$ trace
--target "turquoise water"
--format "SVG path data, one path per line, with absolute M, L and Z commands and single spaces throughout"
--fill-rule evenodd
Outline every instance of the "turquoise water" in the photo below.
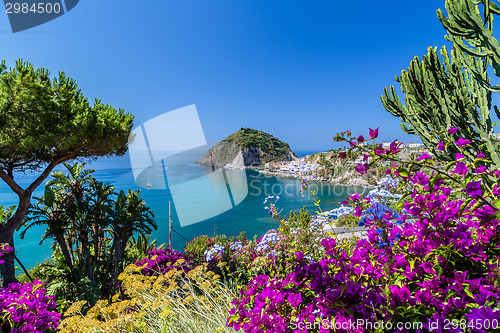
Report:
M 182 250 L 186 243 L 186 239 L 190 240 L 199 235 L 209 235 L 220 234 L 235 235 L 245 230 L 248 238 L 252 238 L 254 234 L 260 236 L 270 229 L 279 227 L 277 221 L 270 216 L 263 203 L 264 199 L 269 195 L 280 196 L 277 207 L 282 210 L 281 217 L 287 216 L 290 210 L 296 211 L 305 206 L 312 214 L 317 210 L 310 195 L 303 196 L 300 192 L 300 181 L 295 179 L 269 177 L 252 170 L 247 170 L 248 190 L 248 195 L 241 203 L 234 208 L 219 215 L 195 224 L 181 227 L 175 210 L 175 203 L 172 204 L 173 229 L 179 233 L 172 232 L 172 239 L 173 247 L 177 250 Z M 95 170 L 94 177 L 100 181 L 112 183 L 118 190 L 137 189 L 130 163 L 128 156 L 100 159 L 89 164 Z M 30 267 L 51 256 L 50 239 L 39 245 L 45 227 L 41 226 L 28 231 L 24 240 L 15 236 L 15 244 L 18 256 L 26 267 Z M 157 239 L 159 244 L 168 242 L 168 202 L 172 200 L 169 190 L 155 190 L 141 189 L 141 193 L 148 206 L 154 211 L 159 230 L 152 233 L 152 237 Z M 346 197 L 355 192 L 362 192 L 363 188 L 351 188 L 322 183 L 311 183 L 312 188 L 317 189 L 317 198 L 321 200 L 321 208 L 325 211 L 339 206 L 333 202 L 341 201 Z M 16 197 L 2 181 L 0 185 L 0 203 L 5 206 L 16 204 Z M 21 186 L 26 187 L 34 178 L 35 174 L 17 175 L 16 180 Z M 189 170 L 196 175 L 208 174 L 210 170 L 191 165 L 183 171 Z M 206 203 L 200 203 L 192 202 L 192 209 L 196 209 Z M 43 185 L 35 192 L 34 196 L 42 196 Z

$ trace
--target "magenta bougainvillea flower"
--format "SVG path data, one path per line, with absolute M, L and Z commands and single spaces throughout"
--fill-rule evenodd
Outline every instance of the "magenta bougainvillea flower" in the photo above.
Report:
M 463 138 L 459 138 L 455 143 L 458 147 L 461 147 L 466 145 L 470 145 L 471 143 L 472 142 L 468 140 Z
M 8 243 L 0 243 L 0 258 L 6 254 L 14 250 Z M 1 259 L 0 260 L 0 264 L 3 264 L 5 261 Z
M 373 129 L 369 128 L 369 136 L 370 140 L 373 140 L 378 137 L 379 127 L 375 128 L 377 129 Z
M 359 193 L 355 193 L 351 195 L 350 198 L 352 201 L 357 202 L 360 200 L 360 195 Z
M 165 249 L 155 249 L 149 252 L 149 256 L 145 258 L 141 261 L 136 262 L 135 265 L 143 267 L 142 272 L 146 276 L 160 275 L 164 274 L 173 269 L 180 269 L 186 272 L 188 271 L 190 266 L 188 261 L 185 260 L 183 253 L 174 250 L 170 248 Z M 175 264 L 179 259 L 184 259 L 184 262 L 180 266 Z
M 359 163 L 361 164 L 357 164 L 357 166 L 355 168 L 356 171 L 361 174 L 366 174 L 369 168 L 369 167 L 367 163 Z
M 496 185 L 498 184 L 494 184 L 493 191 L 492 189 L 493 194 L 498 195 L 496 196 L 500 196 L 500 188 Z
M 486 168 L 487 170 L 486 166 L 481 166 L 477 168 L 475 168 L 475 172 L 478 174 L 486 172 Z
M 469 182 L 466 187 L 465 192 L 473 198 L 478 198 L 482 196 L 481 183 L 481 181 L 476 181 L 474 182 Z
M 44 284 L 35 280 L 33 284 L 29 283 L 22 284 L 20 283 L 14 283 L 4 288 L 0 288 L 0 323 L 3 324 L 2 329 L 9 332 L 28 333 L 42 333 L 56 331 L 62 315 L 55 311 L 56 303 L 53 296 L 47 296 L 44 288 Z
M 420 161 L 426 159 L 432 160 L 431 159 L 430 155 L 424 152 L 424 153 L 421 154 L 417 159 L 417 161 Z
M 460 175 L 465 175 L 468 171 L 468 167 L 462 162 L 457 162 L 454 172 Z
M 396 140 L 394 141 L 390 144 L 389 153 L 396 154 L 398 151 L 399 153 L 399 148 L 401 145 L 401 143 Z
M 455 167 L 446 178 L 441 170 L 415 171 L 405 167 L 405 177 L 398 178 L 406 188 L 412 189 L 402 201 L 403 208 L 399 211 L 381 203 L 370 203 L 361 196 L 353 196 L 343 202 L 354 205 L 354 216 L 359 216 L 359 223 L 367 229 L 367 239 L 358 239 L 351 248 L 335 237 L 325 237 L 321 243 L 322 256 L 315 261 L 308 260 L 302 251 L 294 251 L 295 261 L 292 267 L 252 278 L 246 287 L 242 288 L 228 319 L 228 326 L 247 332 L 309 332 L 305 329 L 292 330 L 289 323 L 302 323 L 294 327 L 312 327 L 316 323 L 327 323 L 313 331 L 330 332 L 332 322 L 336 325 L 347 323 L 346 329 L 337 326 L 336 332 L 370 332 L 369 324 L 381 318 L 393 324 L 401 322 L 419 322 L 423 325 L 419 332 L 444 332 L 445 323 L 454 319 L 467 321 L 500 319 L 500 312 L 497 305 L 500 299 L 500 264 L 498 260 L 498 245 L 500 241 L 500 222 L 496 217 L 497 210 L 490 202 L 500 197 L 500 188 L 495 184 L 487 185 L 493 190 L 483 193 L 483 180 L 498 183 L 500 172 L 486 173 L 486 167 L 474 164 L 458 153 Z M 396 177 L 401 164 L 395 164 L 386 171 Z M 398 152 L 398 144 L 395 140 L 386 154 Z M 455 142 L 460 147 L 471 143 L 465 138 Z M 364 172 L 367 166 L 358 165 L 356 170 Z M 472 329 L 471 332 L 488 332 L 492 330 Z M 451 332 L 462 332 L 461 328 L 445 330 Z M 455 135 L 457 128 L 450 128 L 448 132 Z M 349 323 L 360 323 L 353 328 Z M 419 160 L 428 159 L 424 154 Z M 422 169 L 426 165 L 420 161 Z M 437 148 L 444 148 L 444 143 Z

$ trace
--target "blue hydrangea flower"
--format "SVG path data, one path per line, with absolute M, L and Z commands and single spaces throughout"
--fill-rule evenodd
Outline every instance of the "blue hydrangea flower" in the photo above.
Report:
M 243 245 L 241 241 L 237 241 L 233 242 L 230 246 L 230 250 L 236 251 L 240 251 L 243 247 Z
M 214 258 L 216 254 L 220 256 L 221 255 L 224 253 L 225 247 L 217 244 L 214 244 L 211 249 L 205 251 L 204 253 L 206 261 L 209 262 Z
M 395 210 L 388 207 L 378 202 L 374 204 L 369 208 L 363 212 L 364 217 L 363 217 L 362 221 L 366 223 L 369 220 L 373 221 L 374 219 L 384 220 L 387 222 L 390 220 L 400 218 L 401 216 Z M 388 216 L 385 214 L 389 212 L 390 213 Z
M 335 219 L 346 215 L 352 214 L 354 211 L 352 207 L 344 206 L 342 205 L 341 207 L 334 209 L 331 210 L 324 213 L 325 216 L 330 217 Z
M 394 195 L 385 189 L 381 188 L 377 188 L 372 190 L 367 194 L 367 196 L 366 197 L 371 199 L 373 202 L 377 202 L 381 200 L 389 197 L 393 197 Z
M 261 251 L 265 251 L 269 249 L 270 248 L 269 244 L 273 244 L 277 243 L 280 239 L 280 238 L 276 232 L 267 232 L 262 238 L 258 244 L 256 248 L 256 251 L 260 252 Z
M 400 180 L 396 179 L 391 178 L 393 177 L 387 176 L 383 178 L 378 182 L 378 185 L 383 186 L 387 188 L 397 188 L 399 185 L 399 181 Z

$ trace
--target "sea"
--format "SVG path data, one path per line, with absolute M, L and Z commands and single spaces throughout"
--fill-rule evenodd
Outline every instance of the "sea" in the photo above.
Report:
M 117 190 L 140 189 L 147 206 L 153 210 L 158 229 L 152 233 L 152 238 L 157 239 L 157 244 L 169 243 L 169 202 L 171 202 L 172 230 L 172 247 L 181 252 L 187 243 L 197 236 L 225 234 L 229 236 L 236 235 L 243 231 L 250 240 L 256 235 L 259 237 L 268 231 L 279 227 L 278 219 L 272 217 L 266 207 L 270 202 L 274 203 L 282 218 L 287 217 L 291 211 L 298 211 L 304 206 L 311 214 L 339 207 L 339 202 L 354 193 L 361 193 L 366 189 L 333 185 L 328 183 L 312 182 L 308 185 L 310 189 L 315 191 L 315 198 L 321 202 L 319 208 L 314 204 L 314 200 L 309 192 L 301 192 L 301 181 L 297 179 L 271 177 L 253 170 L 245 170 L 246 175 L 245 190 L 238 200 L 232 199 L 228 210 L 224 205 L 220 206 L 221 194 L 232 189 L 232 198 L 239 198 L 233 186 L 228 187 L 227 183 L 211 185 L 221 187 L 212 194 L 211 189 L 204 188 L 195 182 L 185 182 L 191 185 L 175 191 L 169 189 L 169 184 L 182 185 L 181 178 L 190 181 L 210 174 L 214 171 L 189 162 L 181 168 L 163 163 L 159 165 L 156 171 L 148 172 L 147 180 L 139 181 L 138 172 L 133 170 L 128 154 L 120 157 L 102 158 L 92 161 L 87 161 L 86 167 L 96 170 L 92 175 L 99 181 L 113 184 Z M 14 239 L 17 256 L 26 267 L 32 267 L 50 257 L 52 239 L 41 241 L 46 227 L 42 225 L 31 228 L 26 233 L 24 239 L 20 239 L 19 234 L 24 227 L 17 231 Z M 17 204 L 16 196 L 5 183 L 0 182 L 0 205 L 6 207 Z M 15 174 L 15 179 L 24 189 L 35 179 L 37 173 Z M 158 175 L 167 179 L 164 186 L 156 186 Z M 33 197 L 42 197 L 44 184 L 35 191 Z M 300 151 L 296 154 L 301 157 L 314 153 L 314 151 Z M 66 170 L 62 165 L 55 170 Z M 267 204 L 263 202 L 272 195 Z M 243 191 L 241 185 L 237 191 Z

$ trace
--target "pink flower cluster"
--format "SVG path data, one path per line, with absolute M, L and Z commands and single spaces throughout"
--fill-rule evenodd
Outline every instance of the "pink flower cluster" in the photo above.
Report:
M 6 243 L 2 243 L 1 245 L 0 243 L 0 258 L 6 254 L 9 253 L 14 250 L 10 245 Z M 0 265 L 6 262 L 1 259 L 0 260 Z
M 141 261 L 135 263 L 135 265 L 140 266 L 145 266 L 143 270 L 142 269 L 143 274 L 150 276 L 155 275 L 160 275 L 164 274 L 174 268 L 184 270 L 186 273 L 189 269 L 189 262 L 187 262 L 183 254 L 170 248 L 165 249 L 155 249 L 149 252 L 149 256 L 145 258 Z M 183 259 L 184 263 L 180 266 L 176 266 L 175 264 L 179 259 Z
M 455 167 L 446 177 L 441 173 L 391 169 L 390 173 L 399 177 L 406 188 L 411 189 L 404 198 L 400 212 L 379 203 L 372 203 L 357 195 L 347 200 L 355 206 L 355 215 L 361 217 L 360 225 L 367 226 L 368 239 L 359 239 L 353 247 L 333 237 L 325 237 L 321 243 L 324 255 L 318 261 L 306 260 L 306 253 L 297 252 L 294 266 L 284 272 L 279 270 L 253 278 L 234 301 L 228 326 L 247 332 L 308 332 L 307 327 L 314 327 L 316 332 L 329 332 L 334 323 L 338 332 L 365 332 L 369 329 L 364 323 L 353 328 L 348 323 L 391 322 L 396 327 L 397 322 L 417 322 L 423 325 L 419 332 L 462 332 L 464 327 L 446 327 L 446 322 L 455 319 L 469 322 L 488 319 L 500 329 L 500 312 L 497 307 L 500 300 L 500 228 L 498 200 L 500 180 L 496 172 L 489 172 L 472 162 L 467 165 L 462 156 L 457 156 Z M 471 332 L 487 333 L 488 329 L 478 326 L 469 328 Z M 460 147 L 468 144 L 464 138 L 455 144 Z M 292 330 L 291 323 L 309 324 L 294 326 L 304 328 Z M 488 194 L 483 190 L 494 188 Z M 401 329 L 396 332 L 414 332 Z
M 0 326 L 3 332 L 32 333 L 52 332 L 56 330 L 62 315 L 54 311 L 56 304 L 52 296 L 47 296 L 42 283 L 35 280 L 33 284 L 29 283 L 23 284 L 18 283 L 10 284 L 8 287 L 0 289 Z

